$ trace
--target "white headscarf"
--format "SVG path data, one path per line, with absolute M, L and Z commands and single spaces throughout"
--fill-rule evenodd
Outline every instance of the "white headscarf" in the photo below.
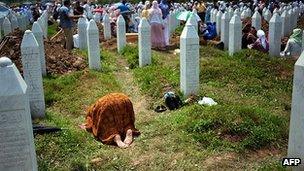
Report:
M 261 43 L 261 44 L 265 50 L 267 48 L 267 44 L 265 34 L 266 33 L 262 30 L 258 30 L 257 32 L 257 36 L 259 40 Z

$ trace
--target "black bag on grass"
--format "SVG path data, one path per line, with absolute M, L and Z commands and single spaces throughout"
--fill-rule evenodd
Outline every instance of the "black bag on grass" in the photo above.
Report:
M 168 92 L 166 93 L 165 93 L 164 97 L 166 106 L 170 109 L 168 110 L 174 110 L 180 108 L 182 105 L 182 100 L 181 102 L 180 97 L 173 92 Z

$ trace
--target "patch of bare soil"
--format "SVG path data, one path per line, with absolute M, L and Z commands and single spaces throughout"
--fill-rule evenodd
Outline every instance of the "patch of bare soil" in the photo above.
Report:
M 46 41 L 44 42 L 45 50 L 45 55 L 47 71 L 48 74 L 63 74 L 68 73 L 74 71 L 83 70 L 86 66 L 85 62 L 83 58 L 70 52 L 63 48 L 61 44 L 61 40 L 63 36 L 59 36 L 56 41 Z M 7 42 L 5 43 L 3 47 L 0 51 L 0 55 L 9 57 L 15 64 L 20 72 L 21 73 L 23 73 L 23 71 L 21 59 L 21 45 L 23 34 L 24 33 L 20 30 L 16 29 L 14 32 L 7 36 L 8 38 Z

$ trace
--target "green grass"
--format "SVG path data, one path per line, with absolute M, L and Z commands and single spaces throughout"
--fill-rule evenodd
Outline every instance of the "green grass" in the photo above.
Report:
M 59 30 L 58 29 L 58 25 L 56 21 L 54 24 L 48 26 L 48 36 L 51 37 L 55 35 Z
M 81 71 L 61 76 L 50 76 L 44 78 L 44 86 L 47 109 L 46 119 L 37 122 L 64 128 L 64 130 L 55 134 L 39 135 L 35 136 L 36 151 L 40 170 L 245 170 L 283 170 L 280 160 L 286 153 L 287 140 L 292 86 L 293 61 L 278 59 L 270 59 L 266 55 L 253 51 L 244 50 L 230 58 L 227 53 L 210 47 L 202 47 L 200 51 L 200 84 L 199 97 L 208 96 L 219 102 L 217 106 L 208 107 L 195 104 L 185 106 L 175 111 L 168 111 L 161 114 L 157 114 L 148 109 L 136 113 L 136 127 L 143 133 L 135 141 L 132 147 L 124 150 L 111 146 L 104 145 L 94 139 L 92 135 L 79 129 L 78 125 L 84 122 L 86 108 L 93 103 L 100 97 L 111 92 L 120 92 L 130 85 L 125 85 L 126 80 L 117 80 L 117 72 L 131 72 L 137 85 L 144 96 L 149 97 L 150 107 L 163 103 L 163 93 L 169 90 L 174 91 L 182 96 L 179 90 L 179 57 L 168 52 L 164 53 L 152 51 L 152 64 L 143 68 L 138 68 L 138 52 L 136 46 L 128 46 L 119 54 L 105 51 L 101 53 L 102 68 L 100 72 L 87 70 Z M 125 70 L 119 58 L 124 58 L 128 63 L 130 70 Z M 87 53 L 83 51 L 74 51 L 80 54 L 87 60 Z M 141 101 L 133 101 L 134 106 L 141 105 Z M 98 158 L 98 162 L 91 161 Z
M 267 56 L 256 51 L 244 50 L 232 57 L 231 58 L 228 54 L 210 47 L 203 47 L 200 51 L 201 56 L 200 61 L 200 86 L 199 97 L 207 96 L 216 100 L 219 104 L 218 106 L 209 108 L 196 106 L 184 107 L 181 111 L 175 112 L 170 116 L 168 127 L 176 127 L 186 131 L 198 142 L 205 148 L 215 150 L 231 150 L 236 151 L 253 150 L 274 146 L 277 148 L 284 148 L 286 144 L 288 129 L 288 124 L 291 97 L 293 61 L 278 59 L 270 59 Z M 158 62 L 158 66 L 153 64 L 144 68 L 137 68 L 133 69 L 133 73 L 142 91 L 154 98 L 155 105 L 163 101 L 161 96 L 169 89 L 179 93 L 179 57 L 171 54 L 162 55 L 158 53 L 154 52 L 153 58 Z M 171 124 L 182 118 L 185 119 L 177 124 Z

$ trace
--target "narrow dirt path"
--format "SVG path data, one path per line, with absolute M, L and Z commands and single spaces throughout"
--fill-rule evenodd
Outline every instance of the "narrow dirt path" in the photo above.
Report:
M 148 120 L 153 118 L 153 111 L 149 110 L 148 107 L 149 102 L 150 98 L 148 96 L 144 95 L 140 92 L 140 89 L 134 80 L 132 72 L 128 67 L 127 61 L 120 56 L 117 59 L 118 70 L 114 73 L 116 77 L 116 78 L 122 87 L 124 93 L 125 93 L 130 97 L 133 104 L 134 110 L 136 115 L 136 119 L 139 123 L 143 121 L 147 122 Z

